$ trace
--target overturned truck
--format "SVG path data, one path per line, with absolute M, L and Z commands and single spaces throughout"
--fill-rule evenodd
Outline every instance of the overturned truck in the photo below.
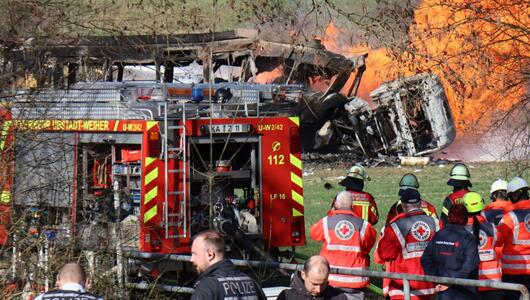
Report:
M 378 153 L 408 155 L 421 155 L 438 150 L 450 144 L 455 136 L 455 129 L 447 99 L 440 81 L 433 74 L 422 74 L 386 83 L 375 90 L 370 95 L 375 104 L 371 106 L 356 96 L 366 66 L 365 61 L 366 55 L 347 57 L 328 51 L 316 40 L 307 45 L 294 41 L 273 40 L 260 36 L 257 31 L 243 29 L 227 32 L 165 36 L 87 37 L 71 40 L 59 41 L 55 44 L 41 44 L 38 39 L 10 49 L 6 58 L 3 71 L 13 74 L 12 83 L 20 83 L 22 78 L 30 78 L 32 87 L 72 88 L 79 82 L 104 81 L 153 80 L 159 83 L 181 83 L 199 85 L 216 84 L 221 87 L 226 82 L 225 95 L 206 95 L 205 101 L 229 101 L 233 94 L 228 86 L 232 83 L 274 84 L 279 89 L 284 85 L 299 85 L 304 91 L 302 98 L 285 97 L 261 105 L 271 114 L 281 116 L 300 115 L 303 152 L 352 152 L 369 157 Z M 312 82 L 329 82 L 325 88 L 313 91 Z M 353 82 L 351 86 L 345 87 L 348 82 Z M 353 76 L 354 81 L 347 80 Z
M 386 83 L 370 93 L 376 105 L 373 109 L 366 101 L 355 96 L 349 97 L 336 93 L 325 95 L 316 94 L 310 98 L 308 104 L 304 106 L 301 114 L 302 126 L 302 134 L 306 134 L 304 149 L 349 151 L 368 156 L 378 153 L 383 153 L 407 155 L 423 155 L 440 149 L 450 144 L 455 136 L 455 129 L 450 110 L 443 88 L 438 78 L 431 74 L 421 74 L 414 76 Z

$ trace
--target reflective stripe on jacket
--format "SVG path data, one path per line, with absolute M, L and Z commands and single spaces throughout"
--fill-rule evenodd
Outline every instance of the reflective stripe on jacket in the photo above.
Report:
M 320 254 L 328 260 L 331 268 L 337 268 L 363 270 L 367 269 L 369 265 L 369 261 L 368 254 L 375 243 L 376 235 L 375 229 L 369 223 L 358 217 L 351 210 L 333 210 L 329 214 L 311 227 L 311 236 L 315 241 L 324 241 Z M 334 274 L 330 274 L 328 279 L 331 286 L 350 288 L 361 288 L 366 287 L 369 283 L 369 278 L 356 276 Z
M 350 190 L 347 191 L 351 193 L 353 200 L 352 205 L 352 209 L 355 214 L 363 219 L 367 221 L 374 226 L 378 222 L 379 216 L 378 212 L 377 205 L 372 195 L 366 192 Z
M 461 199 L 465 194 L 469 192 L 469 190 L 467 189 L 462 189 L 455 191 L 448 195 L 444 200 L 442 210 L 440 216 L 440 218 L 443 224 L 447 224 L 447 217 L 450 209 L 452 205 L 453 205 Z
M 384 232 L 377 249 L 377 254 L 381 260 L 386 261 L 387 272 L 416 274 L 423 275 L 424 273 L 421 263 L 421 257 L 429 242 L 434 236 L 441 226 L 440 221 L 427 215 L 420 209 L 414 211 L 398 215 L 385 227 Z M 434 284 L 428 282 L 414 281 L 410 281 L 410 288 L 412 292 L 412 299 L 425 295 L 430 295 L 435 293 L 434 288 Z M 391 296 L 394 299 L 402 299 L 403 284 L 401 280 L 390 279 L 388 283 L 387 295 Z
M 502 280 L 502 267 L 500 258 L 497 254 L 495 248 L 499 246 L 499 242 L 498 237 L 500 233 L 498 232 L 493 224 L 488 222 L 482 215 L 476 215 L 479 225 L 479 232 L 478 251 L 480 263 L 479 264 L 478 276 L 479 280 L 491 280 L 501 282 Z M 467 225 L 465 227 L 467 231 L 473 234 L 473 217 L 469 217 Z M 490 288 L 479 288 L 479 291 L 490 290 L 495 290 Z
M 503 249 L 502 256 L 502 268 L 504 274 L 517 275 L 526 275 L 530 274 L 530 200 L 522 200 L 511 205 L 506 209 L 507 213 L 503 217 L 497 229 L 507 236 Z

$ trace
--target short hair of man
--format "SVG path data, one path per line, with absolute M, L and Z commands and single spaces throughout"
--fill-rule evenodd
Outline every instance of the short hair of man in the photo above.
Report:
M 199 238 L 202 238 L 205 243 L 205 247 L 208 249 L 214 250 L 220 257 L 224 257 L 225 256 L 226 246 L 225 241 L 221 233 L 215 230 L 207 230 L 202 232 L 201 232 L 193 239 L 195 240 Z
M 304 264 L 303 269 L 304 273 L 308 274 L 311 270 L 316 269 L 320 271 L 325 271 L 328 275 L 330 272 L 330 266 L 328 261 L 323 257 L 319 255 L 314 255 L 309 258 Z
M 351 193 L 348 191 L 342 191 L 337 194 L 335 202 L 335 207 L 336 209 L 345 210 L 351 209 L 353 200 Z
M 65 264 L 60 268 L 59 273 L 58 275 L 63 283 L 70 282 L 76 282 L 84 286 L 86 281 L 86 273 L 83 267 L 83 266 L 76 262 L 70 262 Z

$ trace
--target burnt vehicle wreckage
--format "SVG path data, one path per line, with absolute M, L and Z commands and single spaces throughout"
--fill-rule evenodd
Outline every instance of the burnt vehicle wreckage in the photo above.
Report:
M 277 86 L 271 90 L 280 90 L 287 85 L 299 85 L 304 92 L 302 97 L 271 101 L 260 104 L 264 110 L 277 115 L 300 115 L 303 152 L 350 152 L 365 156 L 381 154 L 416 156 L 430 153 L 446 147 L 453 141 L 456 131 L 444 90 L 438 78 L 432 74 L 422 74 L 385 83 L 370 94 L 375 105 L 370 106 L 356 95 L 364 71 L 366 54 L 347 58 L 341 55 L 328 51 L 316 40 L 309 46 L 262 40 L 256 30 L 240 29 L 234 31 L 206 34 L 186 34 L 170 36 L 87 37 L 57 45 L 42 46 L 34 49 L 21 47 L 8 53 L 7 59 L 12 70 L 24 72 L 39 64 L 42 68 L 33 74 L 37 87 L 72 88 L 77 81 L 122 81 L 127 75 L 127 69 L 136 66 L 150 66 L 154 71 L 154 79 L 158 82 L 183 82 L 198 84 L 240 82 L 253 82 L 260 73 L 281 70 L 271 83 Z M 323 92 L 311 91 L 309 81 L 316 77 L 329 80 L 329 87 Z M 233 95 L 228 87 L 210 99 L 214 101 L 229 101 Z M 355 78 L 346 95 L 340 93 L 351 75 Z M 191 65 L 201 70 L 190 75 Z M 36 54 L 34 60 L 28 60 L 30 50 Z M 187 68 L 187 74 L 183 76 L 181 71 Z

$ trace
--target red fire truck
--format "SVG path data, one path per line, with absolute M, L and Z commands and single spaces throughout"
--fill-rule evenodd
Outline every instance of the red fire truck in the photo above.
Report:
M 44 235 L 54 244 L 69 243 L 80 249 L 119 251 L 131 249 L 145 253 L 172 254 L 189 252 L 191 238 L 198 232 L 211 228 L 218 229 L 237 243 L 230 248 L 240 257 L 256 257 L 264 253 L 274 256 L 281 254 L 280 248 L 305 245 L 302 167 L 298 117 L 293 117 L 293 110 L 303 93 L 299 85 L 211 84 L 164 84 L 153 82 L 99 82 L 95 83 L 79 83 L 67 90 L 19 91 L 3 98 L 7 104 L 1 113 L 2 123 L 1 151 L 3 182 L 0 225 L 0 242 L 8 245 L 9 213 L 27 212 L 25 233 Z

